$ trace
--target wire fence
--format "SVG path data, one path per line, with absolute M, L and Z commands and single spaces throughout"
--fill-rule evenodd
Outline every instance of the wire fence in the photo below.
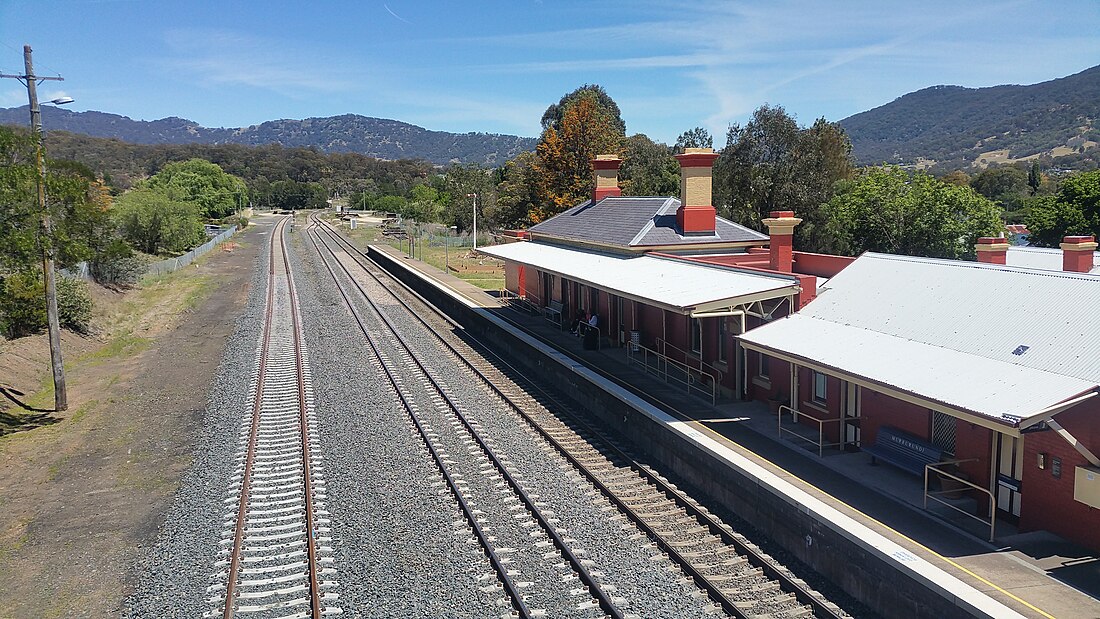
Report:
M 190 264 L 196 259 L 207 253 L 233 235 L 238 230 L 235 225 L 215 236 L 205 243 L 180 256 L 156 262 L 149 265 L 146 276 L 158 276 L 176 271 Z
M 233 235 L 237 230 L 237 226 L 233 225 L 215 236 L 205 243 L 180 256 L 152 263 L 148 266 L 145 276 L 157 276 L 173 272 L 190 264 L 196 259 L 210 251 Z M 76 278 L 90 281 L 94 280 L 88 262 L 80 262 L 67 269 L 59 269 L 59 273 L 65 277 Z

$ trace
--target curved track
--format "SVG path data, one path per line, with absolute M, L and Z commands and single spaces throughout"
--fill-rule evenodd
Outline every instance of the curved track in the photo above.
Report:
M 723 610 L 733 617 L 842 617 L 846 614 L 752 544 L 666 480 L 587 423 L 561 397 L 532 382 L 467 334 L 460 338 L 450 332 L 456 325 L 390 276 L 331 227 L 314 216 L 313 235 L 324 234 L 327 249 L 335 255 L 336 247 L 392 294 L 393 298 L 435 335 L 442 348 L 471 371 L 549 444 L 548 450 L 565 458 L 649 538 L 655 542 Z
M 207 617 L 315 618 L 340 614 L 341 610 L 331 604 L 336 600 L 334 574 L 324 501 L 324 485 L 320 455 L 311 448 L 317 437 L 308 364 L 301 332 L 298 303 L 283 234 L 287 219 L 278 220 L 271 235 L 266 311 L 251 393 L 253 404 L 250 417 L 242 423 L 236 470 L 223 504 L 232 509 L 225 514 L 221 556 L 209 592 Z

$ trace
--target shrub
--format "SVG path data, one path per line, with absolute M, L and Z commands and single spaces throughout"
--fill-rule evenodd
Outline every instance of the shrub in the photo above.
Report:
M 7 338 L 16 338 L 45 331 L 47 324 L 44 297 L 44 284 L 38 271 L 7 275 L 0 283 L 0 329 Z M 82 334 L 89 332 L 92 309 L 92 303 L 86 284 L 78 279 L 59 276 L 56 281 L 58 300 L 58 317 L 61 326 Z
M 110 243 L 104 251 L 90 262 L 89 267 L 90 272 L 95 281 L 102 285 L 120 289 L 133 287 L 147 271 L 147 265 L 145 260 L 134 253 L 125 242 L 117 238 L 114 242 Z

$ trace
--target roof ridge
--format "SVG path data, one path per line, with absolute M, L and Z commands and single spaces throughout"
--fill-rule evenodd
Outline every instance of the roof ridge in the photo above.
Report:
M 1088 273 L 1081 273 L 1069 271 L 1054 271 L 1046 269 L 1013 265 L 1005 265 L 955 259 L 911 256 L 873 252 L 867 251 L 856 259 L 866 257 L 901 262 L 923 263 L 948 267 L 1011 272 L 1029 275 L 1086 281 L 1100 282 L 1100 278 Z M 837 275 L 841 275 L 843 271 Z

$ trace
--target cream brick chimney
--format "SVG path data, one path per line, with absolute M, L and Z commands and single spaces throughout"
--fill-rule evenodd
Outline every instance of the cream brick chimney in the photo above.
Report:
M 686 148 L 683 154 L 675 156 L 681 167 L 681 205 L 677 212 L 677 224 L 685 236 L 694 235 L 713 235 L 716 227 L 716 211 L 712 203 L 712 165 L 719 155 L 715 153 L 712 148 Z
M 591 162 L 595 177 L 595 186 L 592 197 L 593 203 L 608 197 L 617 197 L 621 195 L 621 190 L 618 185 L 618 173 L 622 160 L 613 154 L 598 155 Z

